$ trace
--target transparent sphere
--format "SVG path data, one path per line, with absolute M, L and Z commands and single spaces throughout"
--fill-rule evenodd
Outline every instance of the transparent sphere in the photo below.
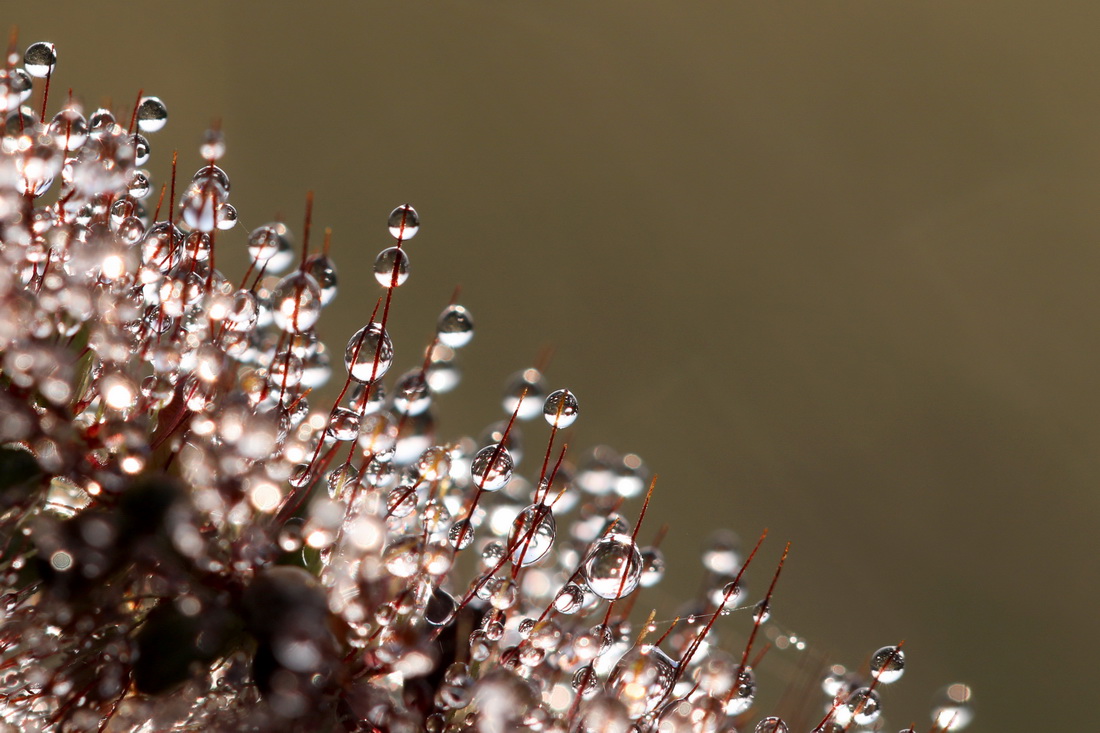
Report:
M 905 664 L 904 652 L 898 646 L 886 646 L 876 651 L 872 656 L 870 663 L 871 674 L 882 684 L 889 684 L 899 679 L 903 675 Z
M 337 290 L 337 274 L 335 265 L 329 257 L 323 254 L 318 254 L 309 257 L 306 263 L 306 271 L 317 281 L 321 288 L 321 300 L 323 306 L 328 305 L 335 297 Z
M 556 536 L 556 525 L 553 515 L 546 505 L 537 504 L 525 508 L 514 521 L 508 545 L 512 548 L 512 562 L 518 566 L 527 566 L 538 562 L 550 552 Z
M 665 700 L 670 692 L 676 676 L 676 664 L 659 648 L 652 645 L 641 645 L 626 652 L 613 669 L 607 680 L 607 686 L 626 707 L 628 716 L 632 719 L 637 719 L 655 710 L 658 704 Z
M 788 733 L 789 729 L 782 719 L 775 717 L 767 717 L 759 722 L 755 728 L 755 733 Z
M 612 600 L 626 596 L 639 586 L 643 566 L 640 552 L 629 536 L 612 534 L 599 540 L 585 559 L 583 567 L 586 582 L 593 593 L 602 598 Z
M 166 106 L 158 97 L 143 97 L 138 107 L 137 118 L 137 124 L 140 131 L 146 133 L 152 133 L 160 130 L 166 125 L 168 114 Z
M 372 321 L 353 335 L 349 341 L 345 353 L 345 365 L 352 378 L 363 383 L 373 382 L 381 378 L 391 367 L 394 356 L 392 341 L 380 324 Z
M 514 461 L 508 449 L 498 444 L 483 447 L 476 455 L 471 463 L 471 478 L 475 486 L 482 490 L 492 492 L 497 491 L 505 486 L 511 480 L 514 467 Z
M 321 289 L 317 282 L 308 273 L 297 271 L 283 278 L 276 286 L 271 295 L 272 314 L 275 324 L 284 331 L 299 332 L 309 329 L 317 322 L 321 312 Z
M 516 413 L 518 419 L 523 420 L 533 419 L 541 413 L 541 407 L 547 393 L 545 381 L 541 373 L 536 369 L 530 368 L 511 375 L 506 383 L 502 405 L 505 412 L 510 415 Z M 522 403 L 519 402 L 522 395 Z
M 852 692 L 846 701 L 845 706 L 854 723 L 861 726 L 868 725 L 877 720 L 881 713 L 881 708 L 878 693 L 867 687 L 862 687 Z
M 406 241 L 414 237 L 418 232 L 420 224 L 418 214 L 414 208 L 407 203 L 397 207 L 390 213 L 387 223 L 390 234 L 400 241 Z
M 472 318 L 468 310 L 460 305 L 448 305 L 441 314 L 438 320 L 437 327 L 438 338 L 441 343 L 451 348 L 460 348 L 468 344 L 473 337 L 474 327 Z
M 409 258 L 404 251 L 396 247 L 391 247 L 380 252 L 375 261 L 373 268 L 375 278 L 384 288 L 399 287 L 407 281 L 409 274 Z
M 248 241 L 248 252 L 254 264 L 262 266 L 270 273 L 282 271 L 292 260 L 293 256 L 289 230 L 282 222 L 273 222 L 256 228 L 250 233 Z
M 57 53 L 53 43 L 45 42 L 35 42 L 28 47 L 24 55 L 24 70 L 33 77 L 44 78 L 52 73 L 57 61 Z
M 556 428 L 566 428 L 574 423 L 579 413 L 579 405 L 575 395 L 568 390 L 562 389 L 551 393 L 545 401 L 543 412 L 545 418 L 550 425 Z

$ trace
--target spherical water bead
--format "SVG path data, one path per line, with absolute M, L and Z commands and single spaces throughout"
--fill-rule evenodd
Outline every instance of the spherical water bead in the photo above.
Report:
M 878 693 L 867 687 L 862 687 L 851 693 L 845 703 L 845 708 L 852 722 L 861 726 L 869 725 L 879 718 L 881 709 Z
M 384 403 L 385 393 L 383 382 L 378 381 L 368 384 L 355 382 L 348 400 L 349 407 L 362 415 L 372 414 L 378 412 Z
M 308 257 L 305 270 L 317 281 L 321 288 L 321 300 L 322 306 L 328 305 L 335 297 L 337 290 L 337 276 L 335 264 L 329 257 L 323 254 L 319 254 Z
M 543 412 L 545 418 L 550 425 L 556 428 L 566 428 L 574 423 L 579 412 L 579 405 L 575 395 L 565 388 L 551 393 L 545 401 Z
M 414 208 L 407 203 L 397 207 L 390 213 L 387 223 L 390 234 L 400 241 L 406 241 L 414 237 L 418 233 L 420 224 L 418 214 Z
M 738 716 L 749 710 L 754 704 L 756 692 L 755 674 L 747 665 L 737 675 L 731 692 L 727 693 L 728 698 L 725 707 L 726 714 L 730 716 Z
M 138 129 L 145 133 L 152 133 L 161 130 L 167 122 L 168 114 L 166 106 L 159 98 L 150 96 L 142 98 L 137 111 L 137 121 Z
M 889 684 L 899 679 L 903 675 L 905 664 L 904 652 L 898 646 L 886 646 L 876 651 L 872 656 L 870 663 L 871 675 L 882 684 Z
M 392 341 L 380 324 L 372 321 L 361 329 L 349 340 L 345 353 L 345 365 L 351 377 L 360 383 L 369 383 L 380 379 L 389 369 L 392 364 L 394 353 Z
M 256 228 L 250 233 L 248 241 L 248 252 L 254 264 L 265 268 L 268 273 L 275 273 L 281 271 L 287 267 L 293 259 L 293 253 L 289 229 L 282 222 L 273 222 Z
M 431 349 L 425 376 L 428 386 L 432 393 L 443 394 L 451 391 L 457 386 L 461 378 L 461 373 L 454 361 L 455 352 L 449 347 L 437 342 Z
M 35 42 L 28 47 L 24 55 L 24 70 L 33 77 L 44 78 L 53 73 L 57 60 L 57 54 L 54 44 L 49 42 Z
M 216 223 L 218 230 L 225 231 L 232 229 L 238 223 L 238 215 L 237 211 L 233 205 L 223 202 L 216 208 Z
M 418 415 L 427 410 L 431 403 L 432 396 L 423 372 L 417 369 L 403 375 L 394 387 L 393 400 L 393 407 L 396 412 L 406 415 Z
M 471 464 L 471 478 L 475 486 L 482 490 L 490 492 L 497 491 L 505 486 L 511 478 L 514 470 L 514 461 L 509 451 L 498 443 L 483 448 L 476 454 Z
M 546 383 L 541 373 L 537 369 L 531 368 L 516 373 L 509 377 L 505 387 L 502 405 L 505 412 L 510 415 L 515 413 L 520 420 L 531 420 L 542 412 L 542 408 L 547 392 Z
M 766 600 L 761 600 L 753 607 L 753 622 L 759 624 L 765 624 L 770 618 L 771 614 L 770 603 Z
M 390 418 L 387 413 L 376 412 L 362 416 L 360 423 L 360 430 L 358 438 L 358 445 L 364 452 L 377 458 L 385 457 L 385 461 L 388 461 L 394 449 L 398 433 L 397 426 Z
M 665 700 L 670 692 L 676 676 L 676 664 L 659 648 L 652 645 L 642 645 L 629 650 L 616 664 L 607 680 L 607 686 L 626 707 L 628 716 L 635 720 L 655 710 L 658 704 Z
M 971 705 L 972 692 L 969 686 L 957 682 L 944 688 L 937 695 L 932 712 L 932 719 L 937 728 L 943 731 L 955 731 L 960 730 L 968 726 L 974 717 Z
M 300 332 L 310 328 L 317 322 L 321 311 L 321 296 L 320 287 L 312 277 L 306 273 L 297 271 L 281 279 L 271 294 L 272 313 L 276 326 L 285 331 Z
M 569 583 L 562 588 L 555 598 L 553 603 L 556 610 L 560 613 L 568 615 L 574 614 L 581 609 L 584 604 L 584 590 L 579 586 L 573 583 Z
M 656 585 L 663 577 L 666 565 L 665 559 L 663 554 L 657 547 L 647 547 L 641 551 L 642 562 L 643 564 L 640 580 L 640 584 L 644 587 L 651 587 Z
M 151 147 L 146 137 L 138 132 L 126 137 L 133 151 L 135 165 L 140 166 L 144 166 L 149 160 L 151 156 Z
M 360 433 L 360 415 L 349 408 L 337 407 L 332 413 L 326 433 L 326 437 L 336 441 L 348 441 L 356 439 Z
M 589 553 L 583 564 L 586 582 L 593 593 L 602 598 L 612 600 L 624 597 L 635 590 L 640 582 L 642 567 L 641 555 L 636 545 L 629 536 L 613 534 L 600 539 Z
M 538 503 L 524 509 L 514 521 L 509 541 L 509 547 L 513 548 L 511 558 L 514 565 L 523 567 L 537 563 L 550 552 L 556 537 L 556 525 L 553 515 L 548 507 Z
M 72 152 L 80 149 L 87 140 L 88 132 L 88 125 L 80 111 L 71 107 L 66 107 L 56 114 L 49 125 L 48 132 L 56 141 L 61 143 L 66 151 Z
M 402 250 L 396 247 L 390 247 L 380 252 L 375 261 L 373 268 L 375 278 L 382 286 L 387 288 L 400 286 L 407 281 L 409 274 L 409 259 L 407 254 Z
M 471 341 L 474 333 L 474 324 L 471 314 L 465 307 L 455 304 L 447 306 L 440 315 L 437 324 L 437 331 L 439 342 L 453 349 L 462 348 Z
M 472 525 L 469 520 L 464 519 L 458 521 L 453 524 L 448 534 L 448 542 L 457 550 L 463 550 L 470 546 L 474 538 L 474 531 Z
M 789 729 L 782 719 L 777 717 L 767 717 L 759 722 L 755 728 L 753 733 L 789 733 Z

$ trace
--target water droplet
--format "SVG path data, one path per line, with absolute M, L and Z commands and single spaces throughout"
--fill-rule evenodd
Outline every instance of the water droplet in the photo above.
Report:
M 540 414 L 547 391 L 545 380 L 538 370 L 531 368 L 516 373 L 511 376 L 506 384 L 502 405 L 505 412 L 510 415 L 516 412 L 517 404 L 520 407 L 516 417 L 521 420 L 529 420 Z M 522 404 L 519 404 L 520 398 L 525 393 Z
M 565 388 L 551 393 L 546 399 L 543 412 L 546 420 L 552 426 L 560 429 L 565 428 L 573 424 L 579 412 L 579 406 L 575 395 Z
M 850 694 L 845 704 L 845 708 L 850 715 L 853 722 L 858 725 L 863 726 L 871 724 L 880 716 L 881 710 L 878 693 L 867 687 L 861 687 Z
M 599 597 L 610 600 L 624 597 L 636 589 L 640 582 L 642 563 L 640 552 L 629 536 L 613 534 L 599 540 L 586 558 L 583 567 L 588 587 Z
M 557 611 L 563 614 L 570 615 L 575 613 L 582 607 L 584 600 L 584 592 L 581 587 L 573 583 L 569 583 L 563 587 L 554 600 L 554 606 Z
M 637 719 L 654 711 L 659 703 L 665 700 L 671 690 L 676 674 L 676 666 L 662 650 L 652 645 L 641 645 L 626 652 L 615 666 L 607 679 L 607 686 L 626 707 L 628 716 L 632 719 Z
M 337 289 L 337 274 L 335 265 L 329 257 L 323 254 L 318 254 L 308 258 L 305 269 L 318 283 L 321 288 L 321 300 L 322 306 L 328 305 L 336 295 Z
M 282 222 L 273 222 L 256 228 L 250 233 L 248 241 L 248 252 L 254 264 L 264 267 L 267 272 L 274 273 L 284 270 L 293 260 L 293 253 L 289 229 Z
M 345 353 L 345 365 L 352 378 L 363 383 L 373 382 L 381 378 L 391 367 L 394 355 L 392 341 L 379 323 L 371 322 L 358 331 L 349 341 Z
M 789 733 L 789 729 L 782 719 L 777 717 L 767 717 L 759 722 L 754 729 L 755 733 Z
M 871 674 L 882 684 L 889 684 L 899 679 L 903 675 L 905 664 L 904 652 L 896 646 L 887 646 L 879 649 L 871 656 L 870 667 Z
M 474 325 L 470 312 L 464 306 L 452 304 L 447 306 L 440 315 L 437 324 L 437 331 L 439 342 L 453 349 L 461 348 L 469 343 L 473 337 Z
M 528 566 L 536 563 L 548 554 L 552 547 L 556 536 L 556 525 L 553 515 L 548 507 L 541 504 L 526 507 L 514 521 L 508 545 L 512 548 L 512 562 L 518 566 Z
M 418 415 L 424 412 L 431 404 L 431 393 L 423 373 L 418 369 L 406 373 L 400 378 L 394 387 L 393 398 L 393 409 L 399 413 L 407 415 Z
M 57 60 L 57 54 L 54 44 L 49 42 L 35 42 L 28 47 L 24 55 L 24 70 L 33 77 L 44 78 L 53 73 Z
M 407 281 L 409 274 L 409 257 L 403 250 L 396 247 L 390 247 L 380 252 L 375 261 L 373 268 L 375 278 L 382 286 L 387 288 L 400 286 Z
M 768 621 L 771 615 L 770 605 L 767 600 L 761 600 L 754 606 L 753 613 L 753 619 L 755 623 L 762 624 Z
M 513 458 L 507 449 L 497 443 L 483 448 L 476 454 L 471 464 L 471 478 L 475 486 L 482 490 L 490 492 L 497 491 L 505 486 L 512 477 L 514 466 Z
M 279 282 L 271 294 L 272 312 L 275 324 L 283 331 L 300 332 L 310 328 L 317 322 L 321 311 L 321 296 L 320 287 L 312 277 L 304 272 L 297 271 L 285 277 Z
M 651 587 L 659 583 L 663 577 L 666 565 L 664 555 L 657 547 L 647 547 L 641 553 L 643 566 L 640 580 L 640 584 L 644 587 Z
M 166 106 L 158 97 L 143 97 L 138 107 L 137 120 L 138 129 L 146 134 L 156 132 L 164 127 L 167 121 L 168 114 Z
M 414 208 L 407 204 L 404 204 L 395 208 L 388 217 L 388 226 L 390 234 L 400 241 L 407 241 L 418 234 L 420 224 L 418 214 Z

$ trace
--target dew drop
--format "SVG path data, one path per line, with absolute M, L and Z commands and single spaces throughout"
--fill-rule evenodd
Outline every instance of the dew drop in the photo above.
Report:
M 407 281 L 409 274 L 409 257 L 401 248 L 391 247 L 380 252 L 374 263 L 373 270 L 375 278 L 384 288 L 399 287 Z
M 970 687 L 964 684 L 956 683 L 943 688 L 938 694 L 932 712 L 932 719 L 937 728 L 946 731 L 956 731 L 967 727 L 973 719 L 973 711 L 971 707 L 971 701 L 972 693 Z
M 471 477 L 474 483 L 479 489 L 490 492 L 495 492 L 504 487 L 512 477 L 514 466 L 513 458 L 508 450 L 499 444 L 495 444 L 483 448 L 476 454 L 471 464 Z
M 24 55 L 24 70 L 33 77 L 44 78 L 53 73 L 57 60 L 57 54 L 54 44 L 49 42 L 35 42 L 28 47 Z
M 896 646 L 886 646 L 878 650 L 871 656 L 870 669 L 872 676 L 882 684 L 889 684 L 899 679 L 903 675 L 905 664 L 904 652 Z
M 789 729 L 782 719 L 777 717 L 767 717 L 760 721 L 754 729 L 755 733 L 789 733 Z
M 371 322 L 358 331 L 349 341 L 345 353 L 345 365 L 352 378 L 362 383 L 369 383 L 380 379 L 391 367 L 394 355 L 393 345 L 388 335 L 381 325 L 375 322 Z
M 137 118 L 137 124 L 140 131 L 146 133 L 152 133 L 160 130 L 166 125 L 168 114 L 166 106 L 158 97 L 143 97 L 138 107 Z
M 473 321 L 469 311 L 461 305 L 448 305 L 441 314 L 438 320 L 437 327 L 438 338 L 441 343 L 453 349 L 461 348 L 469 343 L 473 337 L 474 329 Z
M 413 238 L 418 232 L 420 224 L 418 214 L 414 208 L 408 204 L 404 204 L 395 208 L 388 217 L 388 228 L 391 235 L 400 241 L 406 241 Z
M 556 536 L 556 525 L 553 515 L 545 505 L 537 504 L 525 508 L 513 522 L 509 545 L 512 549 L 512 563 L 521 567 L 535 564 L 550 552 Z
M 573 424 L 578 416 L 579 406 L 575 395 L 565 388 L 551 393 L 545 401 L 543 412 L 545 418 L 550 425 L 556 428 L 565 428 Z
M 547 392 L 545 381 L 542 375 L 537 369 L 530 368 L 511 375 L 506 383 L 502 405 L 504 412 L 510 415 L 516 413 L 518 419 L 523 420 L 532 419 L 541 413 L 541 408 Z M 521 405 L 519 398 L 524 394 Z M 517 404 L 519 409 L 517 414 Z
M 612 600 L 624 597 L 636 589 L 640 582 L 642 567 L 641 553 L 629 536 L 614 534 L 600 539 L 589 553 L 583 564 L 585 578 L 590 589 L 598 596 L 608 600 Z
M 284 331 L 299 332 L 309 329 L 317 322 L 321 312 L 321 290 L 317 282 L 307 273 L 297 271 L 281 279 L 271 294 L 272 314 L 276 325 Z

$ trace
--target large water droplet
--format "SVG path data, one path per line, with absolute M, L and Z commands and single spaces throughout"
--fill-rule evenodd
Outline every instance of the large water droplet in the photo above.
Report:
M 573 424 L 579 413 L 579 405 L 575 395 L 565 388 L 551 393 L 545 401 L 543 413 L 548 423 L 555 428 L 565 428 Z
M 640 552 L 629 536 L 612 534 L 599 540 L 590 552 L 583 565 L 586 580 L 590 589 L 599 597 L 610 600 L 624 597 L 636 589 L 640 582 L 642 563 Z
M 886 646 L 876 651 L 872 656 L 870 663 L 871 674 L 882 684 L 889 684 L 900 678 L 904 671 L 905 663 L 904 652 L 896 646 Z
M 52 73 L 57 61 L 57 54 L 54 44 L 49 42 L 35 42 L 28 47 L 24 55 L 24 68 L 32 77 L 44 78 Z
M 607 680 L 607 686 L 626 707 L 630 719 L 637 719 L 655 710 L 658 704 L 664 700 L 670 692 L 675 678 L 676 666 L 662 650 L 652 645 L 641 645 L 626 652 L 613 669 Z
M 512 477 L 514 466 L 514 461 L 509 451 L 498 443 L 483 448 L 476 454 L 471 464 L 471 478 L 475 486 L 485 491 L 493 492 L 503 488 Z
M 388 217 L 388 227 L 391 235 L 401 241 L 406 241 L 414 237 L 418 232 L 420 224 L 418 214 L 414 208 L 406 203 L 395 208 Z
M 380 252 L 375 261 L 373 268 L 375 278 L 382 286 L 387 288 L 400 286 L 407 281 L 409 274 L 409 257 L 403 250 L 396 247 L 391 247 Z
M 389 369 L 392 364 L 394 353 L 392 342 L 380 324 L 372 321 L 361 329 L 349 340 L 345 353 L 345 365 L 352 378 L 359 382 L 368 383 L 380 379 Z
M 556 523 L 548 506 L 537 504 L 525 508 L 514 521 L 508 545 L 512 548 L 512 562 L 520 567 L 535 564 L 548 554 L 553 545 L 556 535 Z
M 143 97 L 139 105 L 137 115 L 137 124 L 140 131 L 146 133 L 156 132 L 163 128 L 167 122 L 168 114 L 166 106 L 158 97 Z
M 469 311 L 461 305 L 448 305 L 441 314 L 438 320 L 437 327 L 438 338 L 441 343 L 451 348 L 460 348 L 469 343 L 473 336 L 474 324 Z
M 271 294 L 272 313 L 275 324 L 284 331 L 300 332 L 310 328 L 317 322 L 321 311 L 321 290 L 316 281 L 306 273 L 297 271 L 281 279 Z

